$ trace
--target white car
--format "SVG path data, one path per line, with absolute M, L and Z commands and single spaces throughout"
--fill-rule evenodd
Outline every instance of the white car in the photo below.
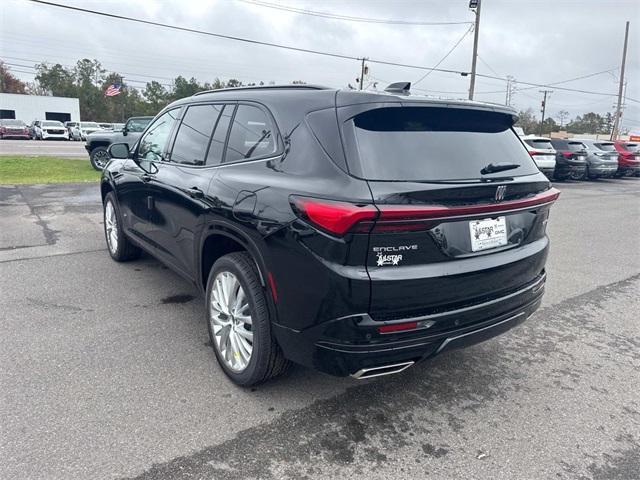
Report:
M 68 132 L 62 122 L 57 121 L 43 120 L 45 121 L 35 122 L 34 127 L 34 135 L 36 139 L 43 140 L 53 139 L 68 140 L 69 136 Z
M 89 134 L 103 129 L 95 122 L 80 122 L 73 131 L 73 139 L 79 139 L 84 141 Z
M 551 143 L 549 138 L 530 135 L 520 137 L 528 147 L 529 153 L 540 170 L 547 178 L 552 179 L 556 164 L 556 152 Z

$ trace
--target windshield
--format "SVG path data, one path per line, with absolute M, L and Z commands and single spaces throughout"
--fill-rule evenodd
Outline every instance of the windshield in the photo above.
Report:
M 604 151 L 611 152 L 617 152 L 613 143 L 595 143 L 594 145 L 599 149 Z
M 0 120 L 0 125 L 7 126 L 26 126 L 25 123 L 20 120 L 6 119 L 4 120 Z
M 63 127 L 63 125 L 61 122 L 53 121 L 44 121 L 43 123 L 42 121 L 42 126 L 47 127 Z
M 98 124 L 94 122 L 81 122 L 80 124 L 81 128 L 99 128 Z
M 637 151 L 639 146 L 638 144 L 634 143 L 629 143 L 625 144 L 626 149 L 630 151 Z
M 516 168 L 508 170 L 507 177 L 535 174 L 539 171 L 516 134 L 511 128 L 512 118 L 506 114 L 476 110 L 432 107 L 394 107 L 370 110 L 358 115 L 346 123 L 347 129 L 352 128 L 358 157 L 348 159 L 350 169 L 357 176 L 373 180 L 420 181 L 476 180 L 482 177 L 505 176 L 504 171 L 483 175 L 479 172 L 488 165 L 504 162 L 516 164 Z
M 570 150 L 575 152 L 585 150 L 586 148 L 584 144 L 580 142 L 568 142 L 568 146 Z
M 526 143 L 530 146 L 536 149 L 545 150 L 549 150 L 554 148 L 549 140 L 525 140 Z
M 131 132 L 142 132 L 150 122 L 153 118 L 138 118 L 134 119 L 130 119 L 127 123 L 127 129 Z

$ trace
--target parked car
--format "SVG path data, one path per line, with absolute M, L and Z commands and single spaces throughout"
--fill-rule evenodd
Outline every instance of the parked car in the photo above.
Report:
M 136 258 L 144 249 L 196 284 L 206 295 L 206 317 L 213 349 L 224 373 L 241 386 L 256 384 L 284 372 L 290 360 L 332 374 L 366 378 L 400 372 L 421 360 L 498 335 L 528 318 L 540 305 L 546 279 L 545 266 L 549 242 L 545 232 L 550 207 L 560 194 L 540 172 L 512 128 L 517 114 L 510 108 L 471 102 L 439 101 L 408 94 L 407 84 L 389 86 L 387 93 L 347 91 L 312 86 L 250 87 L 205 92 L 174 102 L 157 115 L 132 149 L 129 144 L 112 144 L 101 182 L 106 240 L 110 256 L 118 262 Z
M 154 117 L 130 117 L 123 128 L 117 131 L 99 131 L 87 136 L 85 147 L 89 155 L 91 163 L 94 169 L 101 171 L 110 159 L 107 149 L 113 143 L 127 143 L 129 147 L 133 146 L 149 123 Z
M 101 127 L 95 122 L 84 122 L 80 121 L 77 130 L 81 140 L 85 141 L 88 135 L 97 131 L 101 130 Z
M 68 132 L 70 141 L 71 140 L 79 140 L 79 138 L 75 138 L 74 131 L 78 126 L 80 122 L 68 121 L 63 123 Z
M 15 138 L 30 139 L 29 129 L 27 125 L 22 120 L 8 119 L 2 119 L 0 122 L 0 139 L 9 138 Z
M 614 143 L 614 147 L 619 154 L 618 161 L 618 166 L 617 176 L 640 176 L 640 152 L 639 150 L 640 146 L 637 142 L 617 141 Z
M 112 130 L 115 131 L 123 131 L 121 130 L 125 127 L 125 123 L 113 123 L 112 126 Z
M 551 144 L 556 151 L 556 166 L 553 177 L 557 180 L 565 180 L 569 179 L 578 180 L 583 179 L 585 175 L 587 164 L 586 158 L 587 154 L 585 145 L 577 140 L 551 139 Z
M 28 128 L 29 130 L 29 135 L 31 139 L 36 139 L 36 128 L 39 126 L 40 122 L 39 120 L 33 120 L 29 126 Z
M 62 122 L 49 120 L 45 120 L 43 121 L 36 121 L 34 125 L 35 138 L 39 140 L 46 140 L 50 139 L 67 140 L 69 139 L 68 131 L 64 126 Z
M 552 179 L 556 165 L 556 152 L 551 143 L 549 138 L 530 135 L 521 137 L 521 139 L 529 146 L 528 151 L 529 153 L 540 170 L 548 179 Z
M 110 123 L 99 122 L 98 125 L 101 130 L 113 130 L 113 125 L 114 124 Z
M 618 169 L 618 157 L 617 153 L 604 149 L 609 144 L 612 148 L 614 143 L 597 140 L 581 139 L 580 142 L 585 146 L 587 153 L 587 167 L 585 173 L 585 179 L 594 179 L 600 177 L 613 177 Z

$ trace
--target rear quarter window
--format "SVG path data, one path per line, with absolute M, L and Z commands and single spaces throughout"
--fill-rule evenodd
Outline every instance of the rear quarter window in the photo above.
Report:
M 454 181 L 507 176 L 511 177 L 536 174 L 538 170 L 516 133 L 511 129 L 513 120 L 509 115 L 496 112 L 466 109 L 431 107 L 391 107 L 372 109 L 359 114 L 345 122 L 344 127 L 347 144 L 349 169 L 354 175 L 370 180 L 393 181 Z M 485 175 L 479 173 L 487 164 L 505 162 L 516 164 L 517 168 Z

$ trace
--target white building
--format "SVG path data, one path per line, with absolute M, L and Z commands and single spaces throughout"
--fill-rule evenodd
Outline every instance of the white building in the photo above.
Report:
M 79 98 L 72 98 L 18 94 L 0 93 L 0 119 L 17 119 L 29 124 L 34 120 L 57 120 L 62 122 L 69 121 L 80 121 Z

